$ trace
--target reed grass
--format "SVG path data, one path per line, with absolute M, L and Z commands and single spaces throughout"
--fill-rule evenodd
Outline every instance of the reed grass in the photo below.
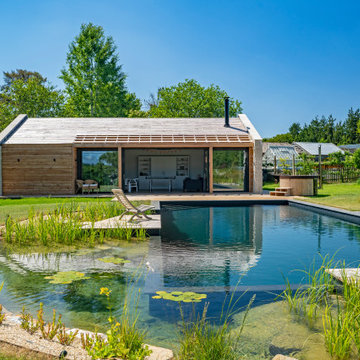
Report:
M 331 358 L 339 360 L 359 359 L 360 353 L 360 290 L 359 283 L 353 279 L 349 279 L 345 275 L 346 263 L 334 263 L 334 257 L 330 258 L 327 254 L 323 259 L 322 265 L 317 269 L 313 264 L 309 270 L 305 272 L 307 279 L 307 283 L 300 287 L 295 291 L 292 290 L 289 282 L 287 279 L 286 289 L 281 296 L 287 303 L 290 311 L 298 316 L 299 319 L 306 322 L 311 328 L 317 319 L 322 319 L 322 329 L 325 346 Z M 334 267 L 342 269 L 342 286 L 338 286 L 326 270 Z
M 131 240 L 133 238 L 142 239 L 146 238 L 146 229 L 125 227 L 122 225 L 112 229 L 94 229 L 94 222 L 121 215 L 123 209 L 116 203 L 106 202 L 96 202 L 90 203 L 84 208 L 79 207 L 76 203 L 66 204 L 59 205 L 56 209 L 46 213 L 36 213 L 32 210 L 29 211 L 27 220 L 21 222 L 17 222 L 10 215 L 6 220 L 2 235 L 6 243 L 21 246 L 37 245 L 48 246 L 56 244 L 71 245 L 69 246 L 80 244 L 92 246 L 98 243 L 103 243 L 105 239 Z M 82 228 L 84 222 L 90 223 L 90 228 L 85 230 Z
M 298 270 L 304 273 L 306 281 L 306 283 L 301 285 L 294 291 L 291 287 L 289 280 L 285 278 L 286 286 L 285 291 L 280 295 L 287 303 L 290 311 L 296 315 L 300 319 L 304 320 L 310 328 L 314 327 L 324 305 L 326 305 L 329 295 L 333 293 L 335 288 L 334 280 L 332 278 L 326 270 L 334 266 L 334 256 L 331 258 L 327 255 L 322 258 L 322 263 L 320 267 L 315 267 L 315 261 L 312 262 L 308 270 Z
M 235 331 L 231 331 L 230 326 L 231 318 L 235 312 L 236 305 L 240 298 L 234 301 L 234 296 L 235 292 L 233 292 L 230 299 L 229 304 L 226 311 L 224 312 L 226 299 L 223 304 L 220 319 L 220 326 L 215 326 L 207 316 L 207 312 L 209 304 L 206 304 L 200 317 L 195 315 L 195 309 L 193 306 L 193 311 L 194 321 L 186 321 L 180 305 L 182 323 L 181 329 L 180 348 L 176 358 L 178 360 L 235 360 L 239 359 L 239 351 L 240 337 L 244 328 L 247 316 L 256 295 L 254 295 L 245 309 L 244 314 L 240 328 Z

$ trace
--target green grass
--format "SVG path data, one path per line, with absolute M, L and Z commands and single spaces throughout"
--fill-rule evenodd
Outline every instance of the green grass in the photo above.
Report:
M 278 183 L 270 182 L 264 182 L 263 185 L 263 190 L 272 191 L 274 191 L 279 185 Z
M 70 205 L 74 203 L 82 207 L 86 207 L 89 203 L 96 202 L 107 202 L 111 200 L 110 198 L 93 198 L 77 197 L 67 198 L 45 197 L 30 197 L 32 198 L 10 199 L 0 199 L 0 225 L 4 224 L 7 217 L 10 216 L 16 220 L 23 220 L 27 218 L 30 210 L 33 209 L 36 213 L 41 211 L 45 212 L 56 209 L 59 204 Z
M 303 197 L 302 200 L 314 203 L 330 206 L 336 207 L 352 211 L 360 211 L 360 184 L 354 183 L 341 183 L 339 184 L 324 184 L 323 188 L 318 190 L 318 195 L 311 197 Z

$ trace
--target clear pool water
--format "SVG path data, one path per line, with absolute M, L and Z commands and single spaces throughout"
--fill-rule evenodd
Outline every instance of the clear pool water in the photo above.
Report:
M 159 290 L 176 290 L 206 293 L 209 304 L 208 315 L 215 320 L 219 315 L 226 295 L 235 290 L 237 296 L 242 296 L 239 306 L 245 306 L 252 295 L 256 294 L 253 312 L 253 328 L 267 321 L 259 318 L 259 312 L 291 322 L 287 314 L 271 302 L 283 287 L 285 276 L 294 286 L 302 281 L 303 274 L 295 269 L 307 269 L 314 260 L 317 267 L 321 264 L 321 257 L 329 254 L 337 260 L 345 261 L 348 266 L 358 266 L 360 261 L 360 226 L 291 206 L 254 205 L 238 207 L 199 207 L 167 206 L 162 209 L 162 235 L 142 242 L 119 242 L 76 251 L 41 254 L 36 253 L 22 254 L 2 250 L 0 254 L 0 282 L 5 281 L 5 287 L 0 296 L 0 302 L 11 311 L 19 312 L 24 305 L 35 314 L 39 303 L 43 302 L 49 316 L 53 307 L 62 314 L 66 326 L 102 330 L 108 316 L 105 299 L 99 295 L 99 288 L 105 286 L 112 289 L 112 299 L 115 315 L 120 313 L 123 300 L 130 288 L 129 281 L 140 267 L 146 274 L 136 284 L 142 291 L 139 305 L 140 325 L 149 329 L 149 341 L 154 344 L 169 346 L 176 342 L 179 317 L 178 303 L 151 298 Z M 84 272 L 90 278 L 65 285 L 50 284 L 44 277 L 55 272 L 73 270 Z M 267 335 L 261 357 L 253 348 L 255 358 L 266 358 L 271 355 L 269 342 L 274 340 L 274 333 L 263 331 Z M 105 264 L 97 259 L 109 256 L 117 256 L 130 260 L 126 265 Z M 306 339 L 309 335 L 295 324 L 293 332 L 300 331 Z M 185 314 L 192 312 L 192 305 L 183 304 Z M 201 311 L 204 304 L 196 304 L 196 309 Z M 272 332 L 277 327 L 272 324 Z

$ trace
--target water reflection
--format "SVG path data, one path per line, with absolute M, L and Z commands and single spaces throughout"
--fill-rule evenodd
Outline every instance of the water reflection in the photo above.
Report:
M 255 266 L 260 256 L 262 248 L 262 207 L 254 206 L 253 207 L 229 208 L 193 208 L 185 210 L 173 208 L 164 208 L 162 212 L 162 232 L 161 245 L 155 254 L 149 253 L 150 260 L 154 256 L 153 262 L 158 264 L 161 262 L 163 276 L 158 286 L 163 288 L 184 287 L 222 287 L 226 289 L 237 284 L 240 277 L 246 274 L 251 268 Z

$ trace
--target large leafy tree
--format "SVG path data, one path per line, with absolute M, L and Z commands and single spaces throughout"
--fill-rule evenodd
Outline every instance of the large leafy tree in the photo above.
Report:
M 163 87 L 158 90 L 157 96 L 153 96 L 148 103 L 149 107 L 149 113 L 150 117 L 224 117 L 224 97 L 229 95 L 218 86 L 214 85 L 207 87 L 202 86 L 195 79 L 186 79 L 185 81 L 173 86 L 167 87 Z M 230 98 L 230 116 L 235 116 L 242 112 L 241 102 Z
M 69 50 L 67 55 L 66 66 L 61 72 L 60 78 L 65 82 L 65 91 L 67 95 L 67 103 L 66 110 L 68 116 L 83 117 L 89 116 L 98 117 L 105 117 L 128 116 L 129 114 L 140 110 L 141 102 L 135 95 L 128 92 L 125 84 L 126 76 L 122 70 L 116 51 L 117 50 L 112 37 L 106 37 L 103 28 L 90 23 L 82 25 L 80 33 L 70 45 Z
M 64 97 L 61 92 L 53 86 L 42 76 L 38 73 L 24 70 L 18 70 L 4 73 L 4 84 L 1 88 L 0 97 L 0 130 L 4 129 L 17 115 L 22 113 L 26 114 L 30 117 L 55 117 L 62 114 L 64 103 Z
M 27 82 L 28 80 L 33 78 L 38 79 L 41 84 L 45 84 L 47 80 L 47 79 L 43 77 L 40 73 L 34 71 L 30 71 L 23 69 L 18 69 L 14 71 L 5 72 L 3 73 L 4 77 L 3 79 L 5 84 L 1 87 L 2 91 L 5 91 L 10 88 L 13 83 L 17 80 L 20 80 L 24 82 Z

